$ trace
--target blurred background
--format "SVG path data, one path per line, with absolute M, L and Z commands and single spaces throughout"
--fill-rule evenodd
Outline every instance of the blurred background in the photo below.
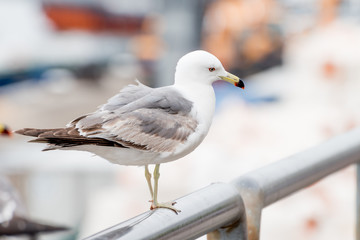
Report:
M 180 160 L 161 165 L 160 202 L 174 199 L 215 182 L 227 182 L 244 173 L 303 150 L 360 125 L 360 46 L 360 2 L 356 0 L 175 0 L 101 0 L 62 0 L 13 0 L 0 2 L 0 122 L 15 130 L 25 127 L 48 128 L 62 127 L 76 117 L 93 111 L 122 88 L 138 79 L 143 83 L 153 87 L 172 84 L 175 65 L 180 56 L 195 49 L 204 49 L 217 56 L 228 71 L 245 79 L 245 92 L 225 83 L 215 83 L 217 109 L 210 132 L 202 144 L 194 152 Z M 150 198 L 144 176 L 143 168 L 112 165 L 99 157 L 83 152 L 58 151 L 40 152 L 44 145 L 27 143 L 28 138 L 16 135 L 12 137 L 0 137 L 0 175 L 10 182 L 18 197 L 11 205 L 11 211 L 45 223 L 71 227 L 70 231 L 41 235 L 39 239 L 67 240 L 80 239 L 148 210 Z M 354 239 L 355 213 L 355 170 L 350 167 L 284 200 L 264 209 L 260 237 L 265 240 L 278 239 L 309 240 Z M 6 223 L 5 214 L 0 212 L 0 225 Z M 0 200 L 6 196 L 6 189 L 0 189 Z M 27 239 L 27 237 L 4 237 L 0 239 Z

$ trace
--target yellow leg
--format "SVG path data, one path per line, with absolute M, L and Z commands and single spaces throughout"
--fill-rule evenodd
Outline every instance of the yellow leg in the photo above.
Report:
M 177 214 L 181 211 L 173 207 L 174 204 L 176 204 L 176 202 L 160 203 L 159 204 L 157 199 L 158 191 L 158 182 L 160 175 L 159 170 L 160 164 L 156 164 L 153 175 L 154 179 L 154 190 L 153 201 L 151 207 L 151 209 L 160 208 L 166 208 L 172 210 Z
M 149 173 L 148 165 L 145 165 L 145 175 L 147 182 L 149 190 L 151 195 L 151 199 L 153 200 L 154 194 L 153 195 L 153 190 L 151 182 L 151 176 L 152 178 L 150 171 Z
M 158 182 L 160 175 L 159 170 L 160 164 L 156 164 L 153 175 L 154 179 L 154 191 L 153 204 L 154 206 L 158 206 L 157 196 L 158 194 Z

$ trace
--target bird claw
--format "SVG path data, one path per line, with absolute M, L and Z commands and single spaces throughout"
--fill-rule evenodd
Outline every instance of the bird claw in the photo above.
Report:
M 173 207 L 176 203 L 177 202 L 167 202 L 165 203 L 159 203 L 155 205 L 154 203 L 151 205 L 150 210 L 153 210 L 157 208 L 165 208 L 169 209 L 173 211 L 177 214 L 182 211 Z

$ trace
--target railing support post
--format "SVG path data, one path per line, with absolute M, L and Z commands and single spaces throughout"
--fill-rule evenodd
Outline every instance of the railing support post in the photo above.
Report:
M 264 206 L 264 197 L 263 192 L 256 180 L 250 177 L 246 177 L 236 180 L 231 183 L 237 190 L 243 201 L 245 206 L 245 211 L 238 222 L 229 226 L 223 227 L 215 231 L 208 234 L 207 238 L 210 240 L 259 240 L 260 238 L 260 232 L 261 216 L 262 210 Z
M 262 210 L 264 206 L 264 199 L 263 192 L 256 180 L 249 177 L 241 178 L 241 184 L 236 180 L 231 183 L 236 186 L 244 202 L 245 208 L 246 219 L 247 229 L 247 240 L 260 240 L 260 230 L 261 218 Z

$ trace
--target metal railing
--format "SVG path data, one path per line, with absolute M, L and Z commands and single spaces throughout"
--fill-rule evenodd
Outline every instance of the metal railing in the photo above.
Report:
M 178 215 L 167 209 L 158 209 L 154 211 L 149 211 L 87 238 L 85 240 L 146 239 L 169 239 L 173 240 L 194 239 L 208 233 L 208 239 L 232 239 L 255 240 L 259 239 L 261 213 L 263 208 L 345 167 L 360 161 L 360 128 L 329 140 L 320 145 L 246 174 L 228 183 L 216 183 L 176 200 L 176 207 L 183 211 Z M 356 239 L 360 240 L 360 165 L 357 165 L 357 202 L 356 211 L 357 215 L 356 230 Z

